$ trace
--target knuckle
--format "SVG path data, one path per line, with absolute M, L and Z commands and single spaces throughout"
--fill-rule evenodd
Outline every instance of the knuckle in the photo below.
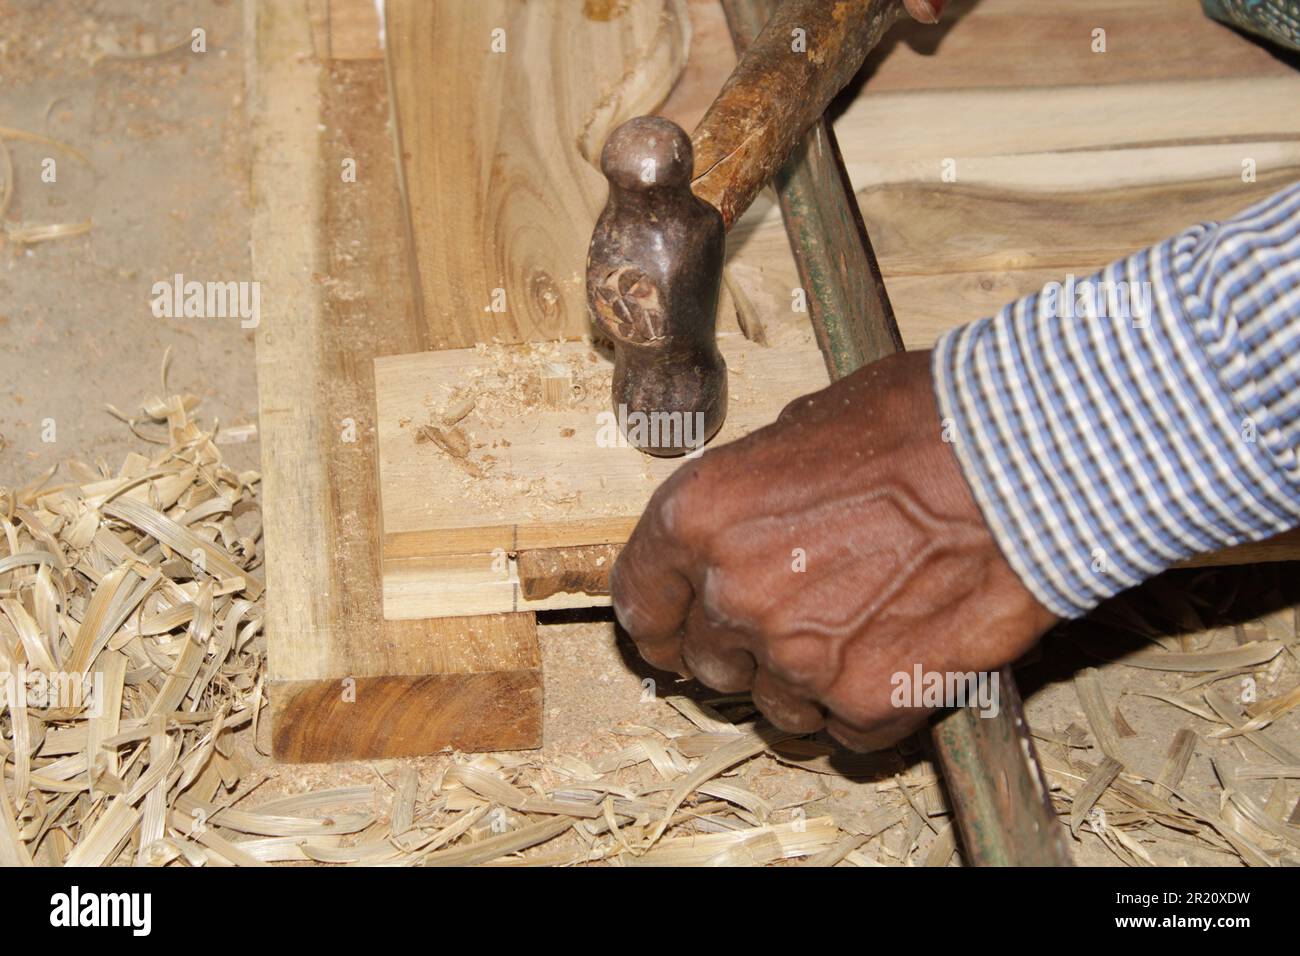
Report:
M 751 689 L 755 665 L 752 655 L 742 650 L 727 651 L 716 648 L 693 645 L 688 641 L 682 653 L 686 663 L 695 677 L 708 686 L 725 693 L 737 693 Z
M 750 590 L 741 576 L 729 573 L 725 567 L 715 564 L 705 569 L 699 596 L 708 620 L 715 625 L 758 635 L 766 640 L 770 634 L 762 609 L 754 601 Z
M 703 458 L 688 463 L 676 472 L 661 488 L 656 497 L 663 496 L 656 504 L 656 512 L 662 530 L 669 539 L 685 544 L 695 544 L 707 537 L 711 529 L 712 501 L 715 491 L 716 481 L 713 476 L 713 469 L 705 467 Z
M 661 641 L 657 642 L 643 641 L 637 641 L 637 648 L 642 658 L 653 666 L 661 670 L 673 672 L 682 672 L 684 668 L 678 641 Z
M 618 622 L 629 635 L 636 636 L 644 633 L 648 628 L 648 610 L 640 597 L 640 591 L 635 584 L 635 575 L 630 573 L 628 563 L 620 559 L 616 561 L 610 572 L 610 589 L 611 601 Z
M 769 672 L 763 671 L 753 683 L 751 694 L 754 703 L 769 721 L 780 729 L 792 732 L 807 733 L 820 729 L 824 723 L 824 713 L 818 705 L 785 687 Z
M 656 615 L 651 601 L 647 599 L 634 574 L 629 573 L 628 566 L 617 560 L 610 574 L 610 594 L 615 616 L 619 624 L 628 635 L 638 640 L 654 635 L 656 630 Z
M 831 685 L 838 674 L 838 668 L 827 639 L 810 635 L 795 634 L 785 637 L 777 636 L 768 641 L 768 665 L 783 679 L 804 686 L 814 687 Z

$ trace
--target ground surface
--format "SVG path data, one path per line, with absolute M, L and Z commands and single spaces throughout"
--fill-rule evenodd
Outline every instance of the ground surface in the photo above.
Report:
M 0 266 L 0 363 L 0 443 L 7 482 L 30 478 L 69 456 L 118 461 L 132 441 L 102 410 L 107 402 L 131 412 L 147 394 L 161 392 L 159 373 L 165 349 L 173 350 L 173 385 L 201 395 L 207 412 L 228 425 L 254 421 L 256 408 L 253 333 L 236 319 L 157 319 L 151 311 L 152 285 L 178 274 L 202 281 L 248 280 L 248 152 L 244 110 L 241 7 L 235 0 L 198 4 L 115 2 L 54 4 L 0 1 L 0 124 L 45 136 L 73 146 L 89 159 L 89 168 L 48 145 L 11 142 L 16 184 L 8 219 L 28 222 L 93 221 L 88 236 L 5 250 Z M 188 37 L 196 25 L 206 29 L 207 54 L 182 50 L 149 59 L 101 58 L 105 49 L 164 48 Z M 57 182 L 41 182 L 42 160 L 55 158 Z M 54 441 L 42 441 L 45 420 L 54 420 Z
M 54 146 L 9 140 L 17 183 L 6 219 L 24 223 L 93 220 L 89 234 L 21 248 L 9 241 L 0 251 L 0 485 L 22 485 L 68 457 L 116 463 L 140 442 L 103 410 L 107 402 L 129 412 L 162 390 L 159 374 L 165 350 L 172 349 L 169 385 L 202 396 L 204 416 L 230 426 L 256 422 L 253 334 L 235 319 L 158 319 L 150 309 L 152 284 L 178 273 L 203 281 L 249 280 L 248 139 L 244 111 L 241 9 L 236 0 L 184 3 L 111 1 L 57 4 L 0 0 L 0 125 L 60 140 L 85 154 L 88 167 Z M 541 627 L 546 697 L 546 757 L 562 754 L 592 757 L 620 746 L 610 731 L 629 725 L 690 726 L 659 697 L 644 694 L 648 673 L 617 639 L 608 615 L 592 614 L 584 620 Z M 1154 778 L 1179 727 L 1205 734 L 1213 728 L 1207 721 L 1143 694 L 1169 692 L 1187 684 L 1187 676 L 1106 663 L 1100 668 L 1104 690 L 1136 734 L 1121 741 L 1131 769 Z M 786 812 L 827 813 L 849 820 L 897 797 L 889 776 L 867 782 L 792 769 L 762 756 L 742 766 L 738 781 Z M 1032 725 L 1046 734 L 1064 737 L 1072 725 L 1087 726 L 1070 679 L 1089 659 L 1078 650 L 1102 630 L 1089 624 L 1048 640 L 1038 661 L 1021 672 Z M 1271 569 L 1201 577 L 1196 592 L 1229 605 L 1237 587 L 1257 606 L 1235 611 L 1239 619 L 1292 602 L 1285 574 Z M 268 796 L 357 781 L 374 782 L 392 766 L 276 767 L 250 746 L 246 754 L 269 778 L 261 791 Z M 1240 759 L 1239 742 L 1201 743 L 1186 776 L 1187 793 L 1217 806 L 1218 788 L 1205 753 L 1224 751 Z M 1143 843 L 1159 863 L 1237 863 L 1236 858 L 1152 834 Z M 1153 620 L 1179 617 L 1192 576 L 1185 574 L 1144 599 Z M 1293 646 L 1260 688 L 1263 696 L 1290 689 L 1297 680 L 1294 621 L 1279 635 Z M 102 55 L 167 48 L 197 26 L 206 29 L 207 53 L 182 50 L 147 58 Z M 1086 829 L 1073 844 L 1079 862 L 1115 865 L 1117 857 Z M 1295 748 L 1300 741 L 1300 714 L 1293 711 L 1268 733 Z M 257 440 L 222 447 L 237 467 L 256 467 Z M 891 863 L 891 848 L 906 850 L 904 830 L 895 830 L 870 855 Z M 1217 647 L 1234 647 L 1239 634 L 1229 627 L 1210 633 Z M 426 779 L 447 761 L 435 756 L 414 762 Z M 1299 788 L 1293 783 L 1274 798 L 1290 813 Z M 42 159 L 57 159 L 57 181 L 41 182 Z M 1273 793 L 1270 782 L 1258 782 L 1249 789 L 1262 803 Z M 1139 641 L 1130 634 L 1119 641 L 1130 650 Z

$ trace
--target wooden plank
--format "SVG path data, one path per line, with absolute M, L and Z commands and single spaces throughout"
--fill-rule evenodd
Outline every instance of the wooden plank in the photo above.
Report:
M 314 51 L 319 60 L 382 60 L 384 50 L 379 13 L 380 0 L 306 0 L 311 23 Z
M 445 618 L 501 613 L 503 609 L 518 612 L 609 606 L 611 600 L 607 594 L 557 592 L 540 599 L 528 599 L 523 590 L 524 580 L 516 557 L 507 552 L 439 555 L 422 558 L 394 558 L 385 562 L 383 581 L 383 606 L 385 615 L 394 620 L 416 619 L 427 616 L 433 611 Z M 619 539 L 624 541 L 631 531 L 631 523 Z M 564 549 L 549 549 L 545 554 Z
M 373 356 L 423 347 L 411 300 L 391 147 L 384 126 L 384 71 L 379 63 L 322 65 L 311 56 L 311 30 L 303 4 L 286 0 L 246 5 L 254 144 L 253 262 L 266 296 L 257 343 L 268 599 L 268 673 L 275 757 L 298 761 L 414 755 L 450 746 L 466 750 L 533 747 L 541 745 L 540 662 L 533 617 L 523 614 L 444 621 L 384 622 L 381 616 L 372 370 Z M 358 182 L 346 184 L 338 173 L 344 158 L 357 159 Z
M 868 59 L 857 92 L 876 93 L 909 90 L 966 90 L 991 87 L 1098 86 L 1162 81 L 1286 76 L 1294 70 L 1286 58 L 1205 17 L 1197 3 L 1186 0 L 1051 0 L 951 0 L 938 27 L 905 20 L 895 26 Z M 661 112 L 691 130 L 734 65 L 734 54 L 718 0 L 689 0 L 693 31 L 691 56 L 682 80 Z M 1106 53 L 1093 53 L 1093 30 L 1106 30 Z
M 1300 115 L 1288 105 L 1300 100 L 1300 76 L 1244 82 L 1147 84 L 1121 94 L 1109 87 L 862 95 L 835 126 L 908 348 L 927 347 L 946 329 L 982 316 L 1064 274 L 1085 275 L 1130 252 L 1163 239 L 1198 221 L 1224 218 L 1300 177 Z M 770 206 L 738 224 L 728 240 L 758 268 L 731 268 L 746 293 L 757 303 L 786 299 L 798 280 L 791 264 L 783 265 L 780 256 L 788 243 L 776 209 Z M 1123 113 L 1117 122 L 1062 124 L 1065 115 L 1109 116 Z M 942 160 L 955 158 L 958 181 L 940 182 Z M 1242 182 L 1242 159 L 1256 160 L 1256 182 Z
M 954 6 L 939 29 L 899 25 L 881 50 L 877 68 L 834 125 L 908 348 L 927 347 L 946 329 L 973 320 L 1065 273 L 1084 274 L 1200 220 L 1223 218 L 1300 175 L 1300 77 L 1251 42 L 1202 16 L 1196 4 L 1160 0 L 1156 9 L 1131 2 L 988 0 Z M 750 267 L 731 266 L 729 280 L 759 307 L 779 305 L 799 283 L 791 263 L 780 258 L 788 242 L 774 206 L 765 215 L 746 217 L 729 236 L 730 249 L 742 248 Z M 1133 65 L 1133 42 L 1111 43 L 1108 54 L 1094 56 L 1115 71 L 1100 78 L 1072 62 L 1075 36 L 1089 36 L 1092 22 L 1106 22 L 1111 41 L 1141 35 L 1143 65 Z M 1150 53 L 1151 23 L 1198 51 L 1194 60 Z M 1257 182 L 1242 182 L 1242 160 L 1255 160 Z M 941 181 L 948 159 L 954 160 L 957 182 Z M 1015 71 L 1026 88 L 1011 89 L 1008 70 Z M 1035 42 L 1019 49 L 1021 31 Z
M 605 200 L 606 184 L 596 164 L 607 134 L 622 120 L 650 111 L 663 101 L 684 66 L 689 45 L 689 21 L 683 0 L 650 0 L 634 3 L 527 4 L 517 0 L 484 0 L 471 4 L 388 0 L 385 31 L 408 202 L 428 345 L 434 348 L 462 347 L 496 338 L 507 342 L 579 337 L 589 332 L 583 266 L 592 228 Z
M 1025 197 L 997 196 L 985 190 L 953 186 L 947 194 L 934 187 L 911 185 L 859 192 L 858 197 L 878 250 L 881 267 L 907 349 L 928 348 L 948 329 L 994 313 L 1006 304 L 1070 273 L 1082 277 L 1119 257 L 1182 230 L 1192 223 L 1226 217 L 1300 176 L 1300 163 L 1241 189 L 1199 182 L 1140 190 L 1099 192 L 1094 203 L 1079 195 L 1060 195 L 1059 205 Z M 779 256 L 788 242 L 778 220 L 757 222 L 745 237 L 744 258 L 729 270 L 749 298 L 770 315 L 799 283 L 793 264 L 782 264 Z
M 1294 104 L 1300 91 L 1300 74 L 1281 77 L 1133 84 L 1122 89 L 1106 86 L 1074 86 L 1016 89 L 985 89 L 867 94 L 855 98 L 835 125 L 855 188 L 901 180 L 949 185 L 945 172 L 955 171 L 955 182 L 970 182 L 969 159 L 1051 153 L 1053 162 L 1068 163 L 1060 154 L 1121 149 L 1295 141 L 1300 125 Z M 1092 175 L 1083 161 L 1098 159 L 1094 154 L 1074 158 L 1076 162 L 1020 184 L 1014 177 L 1020 170 L 1005 167 L 998 186 L 1031 186 L 1030 191 L 1049 191 L 1084 174 L 1077 188 L 1088 189 L 1119 171 L 1125 185 L 1180 177 L 1177 153 L 1153 170 L 1149 154 L 1129 153 L 1131 159 L 1149 161 L 1123 170 L 1120 162 Z M 1241 161 L 1252 154 L 1243 151 L 1221 174 L 1241 179 Z
M 681 459 L 658 459 L 610 442 L 618 437 L 608 408 L 611 359 L 580 343 L 427 352 L 376 359 L 380 492 L 382 505 L 385 615 L 391 618 L 600 603 L 594 599 L 551 597 L 545 605 L 524 602 L 505 557 L 522 551 L 624 542 L 655 487 L 681 465 Z M 718 339 L 730 372 L 730 409 L 717 441 L 733 440 L 772 421 L 789 400 L 825 386 L 830 380 L 810 327 L 783 331 L 774 347 L 762 347 L 733 332 Z M 542 373 L 557 366 L 566 370 L 578 396 L 565 407 L 549 407 L 542 400 Z M 453 426 L 439 423 L 443 408 L 466 393 L 476 400 L 472 411 Z M 430 441 L 428 427 L 440 429 Z
M 859 161 L 850 164 L 862 188 L 920 184 L 974 188 L 1021 194 L 1028 200 L 1048 201 L 1054 193 L 1075 193 L 1216 180 L 1222 188 L 1232 185 L 1251 185 L 1243 175 L 1243 161 L 1251 159 L 1256 180 L 1296 168 L 1300 155 L 1300 141 L 1289 118 L 1278 125 L 1270 140 L 1226 131 L 1222 135 L 1223 143 L 1180 143 L 1089 147 L 1066 151 L 1024 152 L 1001 155 L 952 157 L 959 178 L 949 184 L 939 181 L 946 157 L 935 153 L 926 157 L 892 162 Z
M 1195 222 L 1226 217 L 1300 176 L 1300 115 L 1287 105 L 1300 100 L 1300 76 L 1244 82 L 1146 84 L 1118 94 L 1113 87 L 958 91 L 860 96 L 835 126 L 908 348 L 927 347 L 946 329 L 996 311 L 1003 304 L 1068 273 L 1084 275 L 1147 244 L 1157 242 Z M 747 265 L 732 264 L 730 274 L 750 300 L 761 305 L 786 301 L 799 279 L 784 252 L 788 244 L 777 210 L 770 205 L 739 223 L 729 238 L 730 248 L 743 250 Z M 1118 111 L 1124 116 L 1114 122 L 1062 124 L 1063 115 L 1110 116 Z M 943 159 L 956 160 L 957 182 L 940 182 Z M 1242 182 L 1242 159 L 1256 160 L 1256 182 Z
M 606 544 L 563 549 L 523 551 L 518 554 L 518 570 L 521 592 L 525 598 L 542 599 L 558 593 L 585 593 L 597 596 L 604 596 L 610 593 L 609 574 L 623 546 Z
M 898 277 L 932 277 L 943 288 L 962 273 L 1038 271 L 1048 280 L 1072 272 L 1081 277 L 1131 252 L 1159 242 L 1199 221 L 1224 219 L 1300 178 L 1300 141 L 1289 165 L 1264 171 L 1253 184 L 1229 175 L 1203 179 L 1159 181 L 1160 171 L 1153 172 L 1148 184 L 1119 188 L 1033 193 L 974 184 L 899 183 L 861 189 L 857 193 L 864 218 L 871 225 L 875 247 L 891 293 Z M 784 233 L 779 221 L 767 218 L 738 226 L 748 252 L 765 266 L 778 260 Z M 908 321 L 900 309 L 900 322 Z
M 1035 270 L 1083 276 L 1134 251 L 1158 243 L 1200 221 L 1226 219 L 1300 177 L 1300 157 L 1293 167 L 1271 172 L 1250 185 L 1226 178 L 1087 192 L 1060 193 L 1040 198 L 963 186 L 909 185 L 861 192 L 865 214 L 881 226 L 881 257 L 896 276 L 936 275 L 946 277 L 969 271 Z M 947 227 L 943 232 L 926 231 L 941 216 Z
M 329 40 L 328 58 L 348 60 L 381 59 L 383 55 L 382 33 L 378 9 L 379 0 L 326 0 L 328 8 Z
M 655 113 L 672 120 L 689 132 L 693 130 L 718 94 L 736 64 L 736 55 L 720 0 L 688 0 L 687 13 L 691 27 L 690 48 L 686 65 L 667 99 Z
M 1209 554 L 1195 557 L 1183 563 L 1183 567 L 1201 567 L 1246 564 L 1279 561 L 1293 561 L 1300 560 L 1300 529 L 1279 534 L 1263 541 L 1239 545 Z
M 1152 81 L 1281 76 L 1291 71 L 1286 60 L 1205 16 L 1196 0 L 951 0 L 938 27 L 908 22 L 899 23 L 867 63 L 867 87 L 870 91 L 1078 85 L 1121 85 Z M 1105 53 L 1094 52 L 1094 32 L 1105 30 Z

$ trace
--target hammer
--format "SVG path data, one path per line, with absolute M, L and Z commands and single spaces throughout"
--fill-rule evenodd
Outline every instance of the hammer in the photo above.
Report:
M 797 142 L 856 73 L 885 30 L 905 13 L 902 0 L 786 0 L 750 45 L 692 135 L 665 118 L 642 116 L 626 121 L 611 134 L 601 153 L 601 168 L 609 183 L 608 201 L 595 226 L 587 261 L 587 293 L 594 324 L 615 346 L 612 404 L 629 443 L 651 455 L 671 457 L 699 449 L 718 432 L 727 411 L 727 369 L 716 343 L 716 314 L 725 250 L 725 234 L 788 157 Z

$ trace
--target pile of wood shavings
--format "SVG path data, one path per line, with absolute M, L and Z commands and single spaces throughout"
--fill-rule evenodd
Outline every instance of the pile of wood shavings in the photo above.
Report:
M 520 852 L 544 843 L 563 847 L 526 862 L 765 863 L 800 857 L 875 863 L 856 849 L 867 837 L 845 833 L 831 819 L 773 808 L 755 794 L 716 778 L 775 746 L 796 747 L 782 759 L 825 760 L 829 747 L 806 748 L 767 727 L 734 725 L 688 700 L 676 704 L 702 731 L 695 734 L 639 728 L 636 742 L 592 763 L 562 756 L 544 764 L 522 755 L 453 757 L 424 788 L 410 763 L 395 767 L 388 801 L 372 786 L 331 787 L 247 807 L 265 777 L 254 771 L 240 745 L 257 738 L 265 660 L 257 474 L 230 471 L 210 433 L 191 418 L 197 399 L 175 396 L 149 403 L 130 427 L 142 440 L 162 447 L 152 455 L 131 454 L 116 472 L 70 462 L 76 482 L 0 489 L 0 513 L 8 552 L 0 559 L 0 673 L 14 676 L 0 712 L 0 865 L 261 865 L 278 862 L 420 865 L 523 862 Z M 634 786 L 617 781 L 642 764 L 654 767 L 660 783 Z M 523 784 L 529 774 L 551 782 Z
M 664 699 L 693 725 L 689 730 L 665 726 L 626 725 L 618 732 L 631 743 L 597 756 L 514 754 L 456 755 L 423 780 L 410 762 L 391 762 L 377 767 L 392 795 L 382 816 L 356 835 L 324 835 L 275 845 L 276 859 L 364 865 L 765 865 L 800 859 L 810 865 L 881 865 L 877 852 L 897 862 L 944 864 L 954 856 L 955 838 L 946 820 L 931 820 L 936 838 L 918 813 L 942 815 L 937 778 L 889 780 L 879 786 L 889 792 L 878 809 L 844 819 L 805 812 L 806 800 L 775 806 L 731 774 L 762 755 L 829 775 L 832 746 L 795 738 L 758 723 L 735 724 L 711 706 L 677 696 Z M 895 754 L 861 757 L 875 768 L 901 763 Z M 864 845 L 879 837 L 879 845 L 869 850 Z
M 954 861 L 956 835 L 936 769 L 923 759 L 904 769 L 896 751 L 850 756 L 817 739 L 790 737 L 748 720 L 753 708 L 737 698 L 722 699 L 742 709 L 732 716 L 684 697 L 666 698 L 696 729 L 685 733 L 666 726 L 626 726 L 621 732 L 637 738 L 628 748 L 593 759 L 557 758 L 542 766 L 526 757 L 477 757 L 447 769 L 436 786 L 456 785 L 443 804 L 486 815 L 509 813 L 525 825 L 513 839 L 553 840 L 543 815 L 572 800 L 586 801 L 588 817 L 572 824 L 581 844 L 498 862 L 563 865 L 596 860 L 618 863 L 761 865 L 798 857 L 809 865 L 944 865 Z M 1087 725 L 1035 733 L 1052 801 L 1075 844 L 1094 839 L 1126 866 L 1170 865 L 1189 847 L 1227 863 L 1270 867 L 1300 864 L 1300 807 L 1286 797 L 1300 759 L 1267 729 L 1300 704 L 1300 686 L 1293 686 L 1288 656 L 1300 649 L 1290 607 L 1238 628 L 1260 639 L 1218 651 L 1213 630 L 1182 635 L 1185 653 L 1167 648 L 1125 658 L 1127 666 L 1190 675 L 1190 693 L 1151 696 L 1188 710 L 1218 727 L 1201 736 L 1189 728 L 1179 731 L 1159 776 L 1148 779 L 1126 766 L 1116 740 L 1134 735 L 1117 709 L 1107 708 L 1096 669 L 1081 670 L 1074 685 Z M 814 773 L 875 780 L 875 805 L 868 811 L 802 818 L 797 804 L 778 806 L 728 779 L 730 773 L 763 756 Z M 1250 673 L 1277 689 L 1244 710 L 1206 684 Z M 1182 777 L 1193 752 L 1209 759 L 1218 781 L 1217 803 L 1189 793 Z M 637 784 L 611 778 L 616 769 L 647 763 L 659 778 Z M 1250 796 L 1247 786 L 1264 780 L 1273 785 L 1267 801 Z M 536 780 L 544 780 L 560 778 L 559 786 L 544 790 Z
M 1086 667 L 1074 677 L 1074 690 L 1088 727 L 1072 724 L 1059 734 L 1035 733 L 1054 805 L 1076 838 L 1092 833 L 1122 863 L 1132 866 L 1162 865 L 1151 853 L 1185 843 L 1249 866 L 1300 865 L 1300 801 L 1288 797 L 1288 780 L 1300 773 L 1300 752 L 1267 729 L 1300 705 L 1300 688 L 1295 665 L 1300 659 L 1296 608 L 1284 607 L 1233 628 L 1206 627 L 1193 599 L 1156 579 L 1145 587 L 1182 626 L 1180 635 L 1166 634 L 1146 620 L 1127 596 L 1100 609 L 1078 628 L 1106 627 L 1138 634 L 1161 648 L 1123 657 L 1125 666 L 1183 676 L 1181 686 L 1172 692 L 1146 691 L 1140 693 L 1200 719 L 1178 730 L 1156 777 L 1145 777 L 1130 766 L 1121 739 L 1138 736 L 1103 693 L 1099 670 Z M 1209 760 L 1217 786 L 1217 806 L 1189 794 L 1183 780 L 1194 754 Z M 1258 699 L 1241 700 L 1242 680 L 1260 688 Z M 1262 783 L 1271 784 L 1266 799 L 1250 793 Z
M 848 757 L 820 740 L 790 737 L 756 721 L 752 704 L 736 697 L 703 704 L 680 696 L 664 699 L 689 725 L 622 725 L 615 749 L 587 756 L 522 754 L 450 755 L 422 777 L 412 761 L 375 764 L 376 784 L 321 789 L 250 805 L 265 776 L 254 771 L 245 748 L 257 737 L 265 662 L 256 473 L 235 474 L 223 464 L 212 435 L 192 420 L 195 398 L 150 402 L 132 430 L 161 449 L 149 456 L 132 454 L 116 473 L 70 464 L 76 483 L 0 490 L 6 552 L 0 559 L 0 672 L 25 675 L 26 694 L 6 694 L 0 721 L 0 865 L 263 865 L 280 862 L 377 865 L 764 865 L 797 860 L 809 865 L 946 865 L 956 858 L 955 831 L 936 771 L 923 759 L 905 770 L 897 752 Z M 1277 691 L 1243 713 L 1209 684 L 1248 670 L 1272 685 L 1289 683 L 1286 655 L 1296 651 L 1295 627 L 1279 618 L 1243 628 L 1252 639 L 1227 652 L 1193 639 L 1125 660 L 1134 666 L 1198 675 L 1187 691 L 1158 698 L 1218 726 L 1204 737 L 1182 732 L 1159 779 L 1144 780 L 1112 755 L 1124 731 L 1122 715 L 1106 706 L 1094 672 L 1082 672 L 1075 684 L 1088 726 L 1036 734 L 1054 802 L 1076 839 L 1098 839 L 1126 865 L 1147 865 L 1182 841 L 1256 866 L 1296 860 L 1296 823 L 1284 816 L 1286 781 L 1299 761 L 1267 728 L 1300 702 L 1300 690 Z M 775 804 L 746 784 L 744 770 L 755 761 L 772 761 L 815 774 L 875 779 L 876 804 L 867 812 L 806 814 L 803 802 Z M 1184 797 L 1180 783 L 1189 752 L 1213 744 L 1213 764 L 1223 783 L 1218 807 Z M 1282 797 L 1262 803 L 1248 795 L 1246 783 L 1274 779 Z
M 225 840 L 204 823 L 238 782 L 241 773 L 229 747 L 231 731 L 259 720 L 264 655 L 259 547 L 260 521 L 251 493 L 257 473 L 238 474 L 223 465 L 211 435 L 188 418 L 198 399 L 176 396 L 145 407 L 144 428 L 166 423 L 163 450 L 149 457 L 132 453 L 116 473 L 70 462 L 76 483 L 49 485 L 52 473 L 34 487 L 0 490 L 0 515 L 8 553 L 0 559 L 0 673 L 4 698 L 0 719 L 0 751 L 4 772 L 0 795 L 0 865 L 209 863 Z

